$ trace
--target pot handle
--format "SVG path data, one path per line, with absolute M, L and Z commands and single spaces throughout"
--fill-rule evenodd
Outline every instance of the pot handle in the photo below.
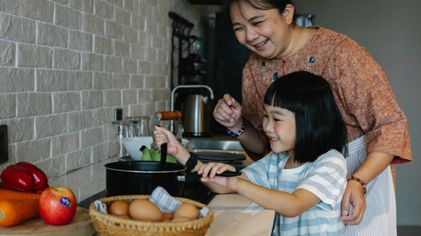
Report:
M 177 176 L 177 180 L 181 182 L 191 183 L 194 182 L 199 181 L 201 177 L 202 176 L 196 173 L 198 172 L 193 172 L 188 174 L 180 176 Z M 217 174 L 217 176 L 226 177 L 231 177 L 240 176 L 241 174 L 241 172 L 237 170 L 237 171 L 234 172 L 230 171 L 226 171 L 220 174 Z

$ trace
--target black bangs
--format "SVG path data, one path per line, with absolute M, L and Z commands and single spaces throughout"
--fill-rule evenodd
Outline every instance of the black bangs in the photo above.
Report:
M 271 84 L 266 93 L 264 99 L 265 104 L 283 108 L 295 113 L 300 111 L 300 109 L 303 109 L 303 104 L 307 104 L 312 103 L 312 101 L 317 94 L 324 93 L 326 89 L 330 89 L 329 83 L 321 77 L 308 72 L 302 71 L 298 71 L 284 76 L 277 79 Z

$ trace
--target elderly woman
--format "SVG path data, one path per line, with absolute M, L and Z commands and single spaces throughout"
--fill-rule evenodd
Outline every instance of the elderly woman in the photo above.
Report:
M 238 41 L 253 52 L 243 70 L 242 87 L 243 103 L 239 104 L 233 97 L 228 94 L 218 101 L 214 111 L 214 117 L 219 123 L 227 128 L 227 133 L 232 137 L 238 139 L 251 157 L 256 160 L 271 151 L 262 129 L 263 111 L 263 95 L 273 80 L 283 75 L 300 70 L 308 71 L 323 77 L 330 83 L 337 104 L 342 114 L 348 130 L 349 153 L 347 157 L 348 173 L 348 182 L 342 202 L 342 219 L 347 224 L 346 235 L 396 235 L 396 202 L 390 164 L 407 162 L 412 160 L 407 120 L 397 102 L 387 78 L 383 70 L 368 52 L 354 41 L 346 36 L 321 27 L 305 28 L 297 26 L 293 22 L 295 7 L 289 0 L 231 0 L 228 5 L 233 30 Z

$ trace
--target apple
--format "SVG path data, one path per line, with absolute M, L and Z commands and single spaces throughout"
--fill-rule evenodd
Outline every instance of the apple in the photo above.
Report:
M 76 213 L 77 205 L 76 199 L 74 194 L 70 188 L 60 186 L 46 188 L 42 193 L 39 200 L 39 213 L 44 222 L 51 225 L 64 225 L 70 223 Z

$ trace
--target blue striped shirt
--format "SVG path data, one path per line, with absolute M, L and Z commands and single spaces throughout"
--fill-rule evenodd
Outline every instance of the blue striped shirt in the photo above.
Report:
M 272 153 L 242 170 L 251 182 L 267 188 L 291 193 L 298 189 L 304 189 L 313 193 L 320 199 L 320 202 L 300 215 L 292 218 L 283 216 L 276 212 L 272 235 L 280 235 L 284 236 L 295 235 L 342 235 L 344 231 L 344 225 L 340 218 L 342 197 L 346 186 L 346 162 L 342 154 L 335 150 L 331 150 L 326 153 L 318 157 L 317 161 L 305 163 L 299 167 L 290 169 L 284 169 L 288 156 L 284 153 Z

